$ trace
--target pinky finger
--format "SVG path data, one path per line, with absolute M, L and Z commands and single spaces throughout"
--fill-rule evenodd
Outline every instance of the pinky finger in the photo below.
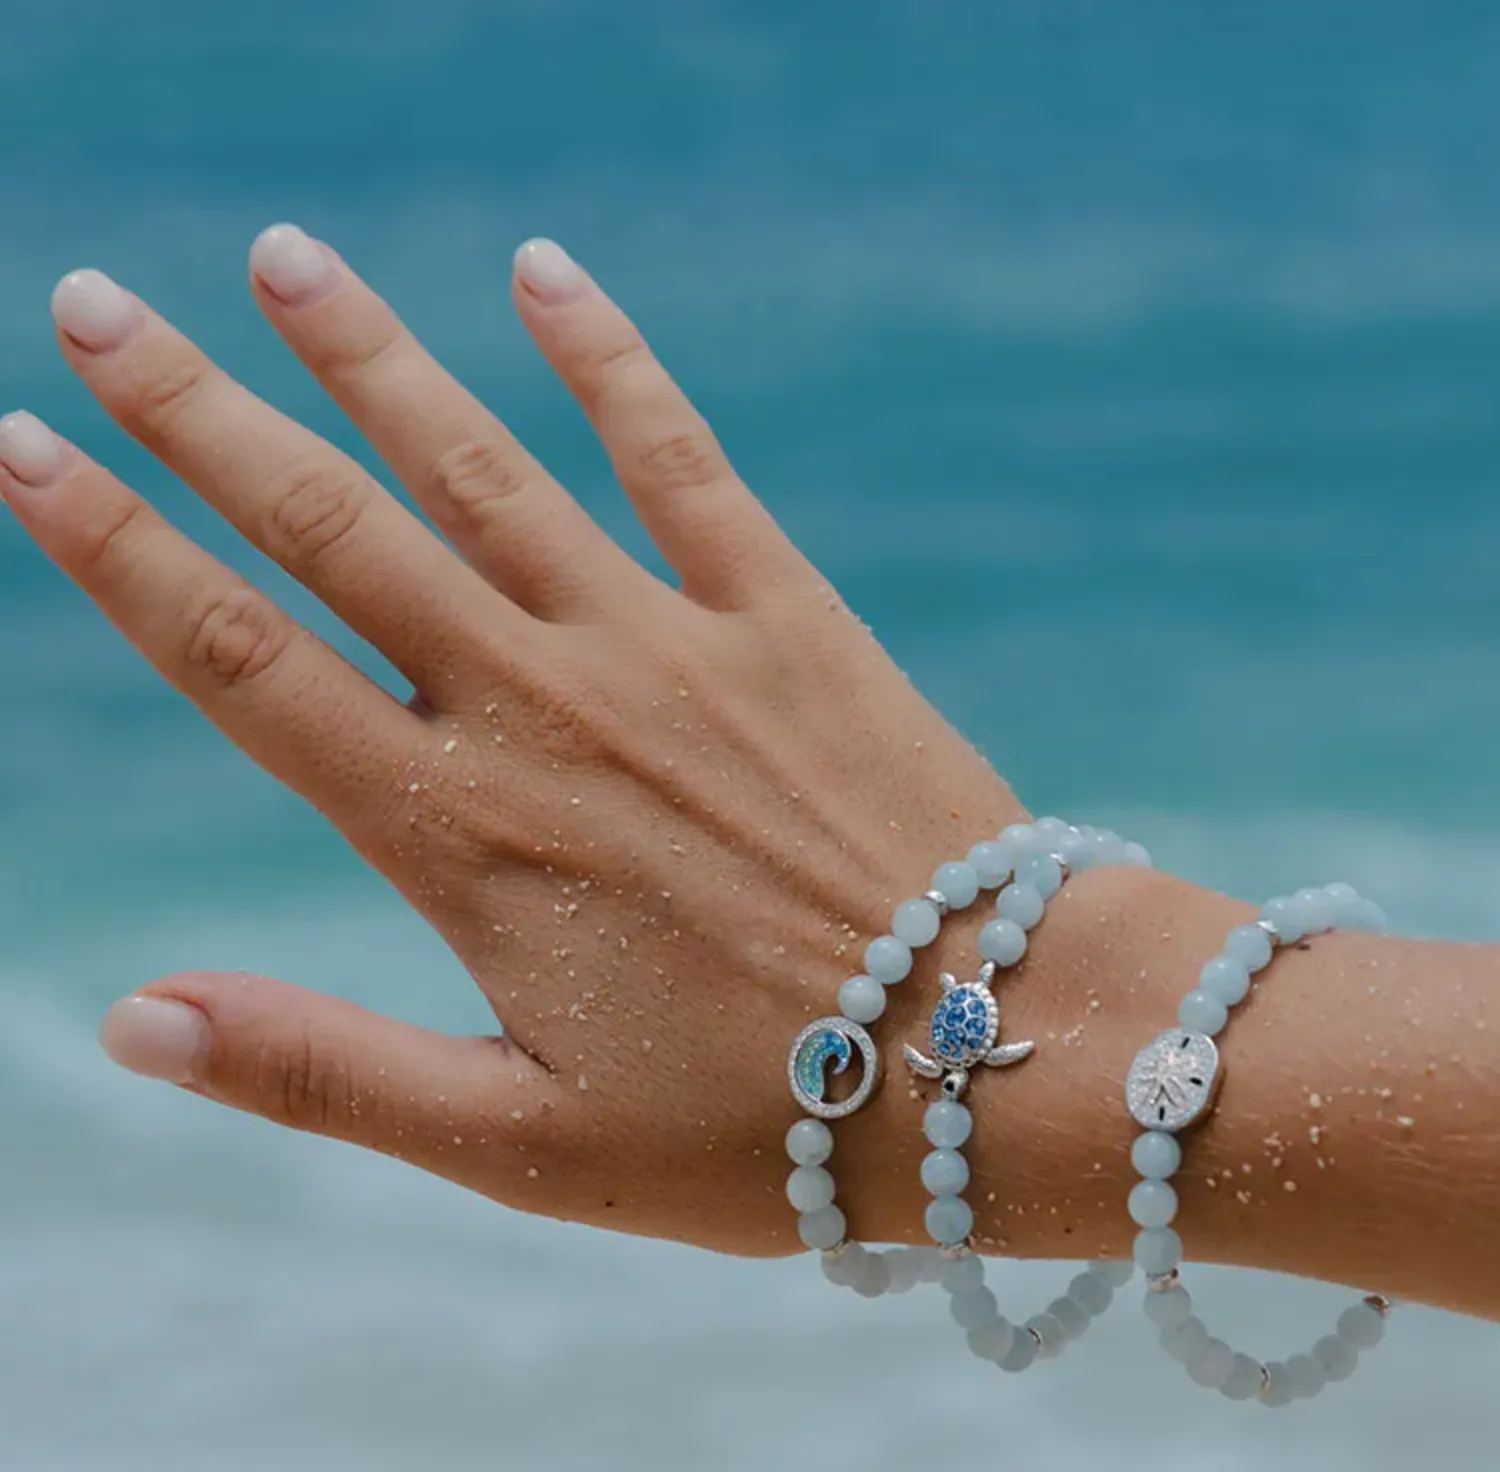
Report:
M 327 814 L 365 852 L 372 857 L 398 804 L 400 766 L 421 751 L 422 720 L 167 522 L 149 504 L 30 415 L 13 414 L 0 421 L 0 492 L 26 530 L 156 668 L 255 761 Z

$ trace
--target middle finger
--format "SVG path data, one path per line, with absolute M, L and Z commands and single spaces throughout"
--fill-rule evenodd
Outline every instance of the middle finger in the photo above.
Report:
M 505 600 L 348 457 L 238 384 L 153 311 L 98 272 L 87 271 L 66 276 L 53 297 L 63 354 L 111 415 L 240 530 L 381 651 L 422 691 L 439 704 L 457 670 L 500 641 L 510 654 L 538 624 Z

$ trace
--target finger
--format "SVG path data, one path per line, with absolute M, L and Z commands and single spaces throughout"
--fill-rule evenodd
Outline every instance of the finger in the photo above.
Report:
M 290 224 L 265 230 L 251 249 L 252 284 L 259 303 L 272 323 L 470 564 L 521 606 L 547 619 L 586 618 L 639 593 L 649 576 L 619 548 L 492 414 L 431 358 L 390 308 L 329 249 Z
M 100 1027 L 100 1040 L 111 1059 L 133 1072 L 181 1085 L 280 1125 L 342 1140 L 397 1157 L 465 1185 L 513 1199 L 527 1195 L 526 1156 L 542 1148 L 558 1090 L 546 1071 L 514 1044 L 500 1038 L 452 1037 L 373 1013 L 351 1002 L 266 978 L 242 973 L 187 972 L 164 978 L 111 1006 Z
M 423 689 L 437 689 L 475 651 L 483 635 L 504 624 L 508 646 L 523 636 L 524 615 L 503 600 L 404 507 L 378 487 L 355 462 L 236 383 L 164 320 L 98 272 L 82 271 L 63 278 L 53 297 L 64 356 L 115 419 L 229 519 L 250 541 L 281 564 Z
M 767 587 L 810 571 L 760 502 L 736 476 L 708 426 L 647 347 L 632 323 L 554 241 L 532 240 L 517 251 L 515 297 L 519 312 L 542 351 L 586 411 L 650 534 L 681 577 L 684 593 L 711 608 L 741 607 Z
M 0 492 L 26 530 L 160 672 L 259 764 L 321 809 L 366 853 L 372 853 L 399 801 L 400 773 L 434 735 L 425 723 L 168 523 L 151 506 L 31 415 L 12 414 L 0 421 Z

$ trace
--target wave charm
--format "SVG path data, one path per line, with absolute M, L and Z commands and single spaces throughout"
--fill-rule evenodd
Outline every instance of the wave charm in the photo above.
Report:
M 825 1120 L 835 1120 L 854 1113 L 866 1103 L 875 1089 L 879 1074 L 878 1055 L 872 1039 L 863 1027 L 842 1016 L 831 1016 L 810 1023 L 795 1038 L 788 1057 L 788 1079 L 792 1093 L 800 1107 L 810 1114 Z M 843 1073 L 851 1063 L 857 1048 L 861 1058 L 863 1075 L 848 1098 L 838 1101 L 827 1100 L 826 1093 L 830 1062 L 834 1076 Z

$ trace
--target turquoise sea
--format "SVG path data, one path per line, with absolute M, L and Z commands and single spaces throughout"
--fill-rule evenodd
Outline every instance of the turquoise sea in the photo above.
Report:
M 635 314 L 720 429 L 743 471 L 946 713 L 989 752 L 1033 806 L 1127 827 L 1167 866 L 1246 894 L 1342 876 L 1375 894 L 1409 930 L 1493 935 L 1500 871 L 1500 213 L 1500 12 L 1487 3 L 1103 4 L 601 0 L 262 0 L 254 7 L 167 0 L 5 0 L 0 10 L 0 409 L 32 408 L 132 478 L 176 519 L 332 634 L 331 624 L 113 429 L 53 351 L 45 298 L 63 270 L 97 264 L 152 300 L 253 386 L 346 444 L 349 432 L 260 321 L 244 288 L 244 251 L 260 226 L 287 217 L 332 240 L 643 556 L 596 448 L 510 316 L 508 253 L 533 232 L 561 238 Z M 1493 1468 L 1500 1330 L 1431 1312 L 1405 1311 L 1357 1381 L 1281 1416 L 1235 1413 L 1149 1353 L 1133 1313 L 1116 1314 L 1066 1361 L 1013 1381 L 966 1360 L 933 1301 L 870 1304 L 823 1292 L 812 1263 L 750 1264 L 523 1219 L 388 1162 L 265 1126 L 115 1072 L 92 1039 L 108 999 L 180 965 L 251 966 L 447 1027 L 485 1025 L 459 965 L 317 817 L 251 767 L 163 685 L 5 519 L 0 528 L 0 1472 L 419 1472 L 833 1468 L 1262 1469 Z M 1321 1286 L 1208 1273 L 1226 1325 L 1270 1354 L 1314 1331 L 1343 1296 Z M 1052 1297 L 1057 1267 L 1008 1273 L 1016 1297 Z

